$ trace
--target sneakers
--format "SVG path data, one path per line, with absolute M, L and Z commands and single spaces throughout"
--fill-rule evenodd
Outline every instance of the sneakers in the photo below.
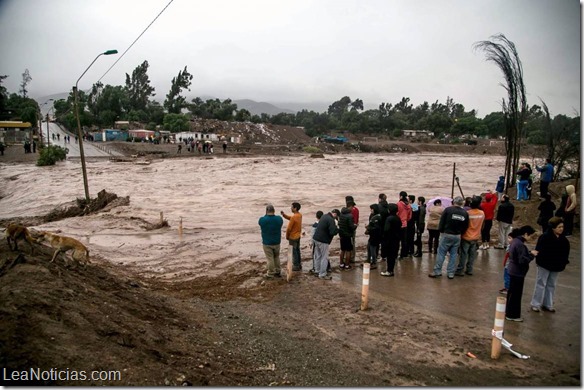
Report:
M 341 263 L 339 266 L 340 269 L 345 269 L 345 267 L 346 267 L 344 263 Z
M 322 277 L 320 276 L 319 275 L 319 279 L 326 280 L 331 280 L 332 278 L 332 276 L 328 275 Z
M 472 276 L 473 274 L 473 272 L 471 271 L 466 271 L 465 274 L 469 276 Z
M 377 269 L 377 265 L 378 264 L 374 263 L 370 265 L 370 269 Z
M 484 244 L 481 244 L 478 249 L 482 250 L 486 248 L 485 247 Z
M 502 294 L 506 295 L 508 291 L 508 289 L 507 288 L 503 288 L 499 290 L 499 293 Z
M 532 306 L 531 309 L 533 312 L 540 312 L 540 308 L 535 306 Z
M 542 308 L 541 309 L 545 311 L 552 312 L 550 313 L 555 313 L 556 311 L 553 307 L 549 308 L 551 307 L 542 306 Z
M 493 247 L 496 249 L 505 249 L 505 246 L 498 244 Z
M 292 271 L 297 271 L 295 272 L 300 271 L 302 270 L 302 266 L 293 266 Z
M 504 318 L 508 321 L 521 322 L 523 322 L 523 319 L 519 317 L 520 318 L 514 318 L 506 317 Z
M 447 279 L 454 279 L 454 274 L 450 274 L 446 276 L 449 278 Z
M 350 270 L 354 268 L 350 265 L 345 265 L 343 269 L 346 270 Z
M 432 273 L 428 275 L 428 277 L 433 278 L 438 278 L 442 276 L 441 274 L 436 274 Z
M 417 258 L 422 257 L 422 253 L 420 252 L 416 252 L 413 256 Z
M 394 276 L 394 273 L 393 272 L 389 272 L 385 271 L 387 272 L 381 272 L 380 274 L 381 276 L 392 277 Z
M 455 276 L 464 277 L 464 273 L 462 271 L 458 271 L 460 272 L 457 272 L 454 274 Z

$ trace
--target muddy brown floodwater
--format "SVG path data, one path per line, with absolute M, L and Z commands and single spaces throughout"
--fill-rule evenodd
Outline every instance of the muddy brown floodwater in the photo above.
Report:
M 370 203 L 376 203 L 379 192 L 387 193 L 389 202 L 397 201 L 400 190 L 428 199 L 438 196 L 450 197 L 454 162 L 464 195 L 481 194 L 494 187 L 504 168 L 504 157 L 425 154 L 344 154 L 313 158 L 305 156 L 165 159 L 142 164 L 91 160 L 87 165 L 91 196 L 103 189 L 130 198 L 130 203 L 99 214 L 61 220 L 32 227 L 38 230 L 58 231 L 78 239 L 89 247 L 94 264 L 114 264 L 147 280 L 185 285 L 191 280 L 259 269 L 265 264 L 257 221 L 264 213 L 267 202 L 287 212 L 294 200 L 302 204 L 303 230 L 308 234 L 316 211 L 343 207 L 346 194 L 353 196 L 361 213 L 361 222 L 357 233 L 358 261 L 364 260 L 367 237 L 363 234 Z M 535 265 L 527 276 L 523 301 L 526 323 L 506 324 L 506 333 L 519 351 L 531 355 L 531 360 L 521 361 L 507 354 L 504 366 L 509 371 L 497 377 L 498 363 L 489 361 L 490 331 L 493 321 L 497 289 L 502 288 L 501 263 L 503 252 L 492 249 L 479 253 L 473 277 L 433 280 L 426 276 L 433 264 L 434 256 L 425 252 L 422 258 L 398 262 L 395 278 L 384 278 L 373 272 L 371 280 L 370 313 L 354 314 L 360 294 L 360 269 L 345 273 L 334 270 L 332 283 L 345 286 L 342 293 L 328 289 L 306 273 L 311 264 L 307 238 L 302 240 L 304 272 L 297 274 L 289 288 L 301 287 L 314 292 L 322 288 L 324 296 L 336 294 L 344 300 L 334 308 L 313 302 L 315 297 L 303 297 L 291 291 L 259 306 L 251 303 L 224 303 L 221 310 L 230 310 L 238 316 L 273 323 L 263 314 L 266 309 L 276 314 L 278 307 L 295 305 L 297 312 L 284 314 L 300 324 L 286 323 L 283 329 L 295 335 L 284 340 L 310 340 L 314 332 L 315 342 L 332 342 L 330 351 L 345 350 L 348 361 L 357 349 L 363 354 L 357 359 L 371 359 L 372 370 L 382 370 L 385 363 L 372 358 L 377 352 L 394 361 L 394 369 L 404 373 L 397 380 L 359 377 L 363 382 L 348 382 L 340 364 L 338 377 L 322 382 L 313 382 L 316 370 L 308 370 L 303 380 L 297 379 L 291 384 L 312 385 L 421 385 L 528 385 L 579 384 L 581 335 L 580 248 L 573 243 L 570 266 L 560 277 L 557 297 L 559 313 L 529 313 L 528 298 L 533 290 Z M 83 196 L 83 184 L 79 162 L 67 161 L 52 167 L 37 167 L 33 165 L 0 165 L 0 219 L 41 215 Z M 146 232 L 136 221 L 158 222 L 161 211 L 171 227 Z M 240 288 L 256 287 L 263 282 L 257 271 L 240 280 Z M 314 316 L 307 304 L 309 300 L 326 312 L 334 312 L 337 317 Z M 555 377 L 536 378 L 542 366 Z M 471 348 L 479 360 L 469 361 L 465 348 Z M 331 247 L 336 255 L 339 242 L 336 238 Z M 183 234 L 180 238 L 177 229 L 182 218 Z M 331 259 L 334 267 L 339 263 L 335 254 Z M 308 337 L 303 328 L 312 328 Z M 352 341 L 341 330 L 344 326 Z
M 489 157 L 488 162 L 478 156 L 418 155 L 328 155 L 324 158 L 296 157 L 265 157 L 218 159 L 179 159 L 157 160 L 148 165 L 102 161 L 88 162 L 87 167 L 91 197 L 103 188 L 120 196 L 130 196 L 130 205 L 116 210 L 112 214 L 65 220 L 44 225 L 39 229 L 52 230 L 58 229 L 85 242 L 95 253 L 116 262 L 134 266 L 142 273 L 184 278 L 187 270 L 199 272 L 219 272 L 230 263 L 245 259 L 263 261 L 263 254 L 258 246 L 259 228 L 256 221 L 264 212 L 266 203 L 272 203 L 279 210 L 289 211 L 290 204 L 295 201 L 301 202 L 305 232 L 309 232 L 317 210 L 326 211 L 343 206 L 345 195 L 353 195 L 364 218 L 368 216 L 369 204 L 376 202 L 379 192 L 387 193 L 389 202 L 396 201 L 401 190 L 429 199 L 435 196 L 451 196 L 453 162 L 457 163 L 457 172 L 464 195 L 471 195 L 493 189 L 504 163 L 503 157 Z M 32 165 L 6 166 L 0 173 L 0 180 L 8 179 L 6 193 L 0 201 L 0 218 L 42 215 L 55 207 L 84 195 L 80 164 L 69 161 L 56 166 L 40 168 Z M 128 223 L 130 218 L 137 217 L 156 222 L 161 211 L 172 227 L 166 232 L 145 232 Z M 181 217 L 184 233 L 181 241 L 176 233 Z M 367 237 L 359 233 L 358 244 L 365 245 Z

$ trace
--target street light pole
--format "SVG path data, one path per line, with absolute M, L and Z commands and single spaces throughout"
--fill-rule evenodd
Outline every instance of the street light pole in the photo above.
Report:
M 89 192 L 87 175 L 85 161 L 83 145 L 83 135 L 81 130 L 79 114 L 78 109 L 78 83 L 80 80 L 91 67 L 95 62 L 101 55 L 109 55 L 116 54 L 119 52 L 116 50 L 109 50 L 99 54 L 92 62 L 82 74 L 78 79 L 73 90 L 74 90 L 74 96 L 75 98 L 74 103 L 77 123 L 79 143 L 80 156 L 81 160 L 83 179 L 84 183 L 85 199 L 89 203 L 90 199 Z
M 42 140 L 42 111 L 40 112 L 39 125 L 39 134 Z M 48 111 L 47 113 L 47 146 L 51 145 L 50 144 L 49 137 L 49 132 L 48 115 Z M 49 102 L 55 100 L 51 98 L 52 99 L 49 99 L 41 105 L 41 108 Z

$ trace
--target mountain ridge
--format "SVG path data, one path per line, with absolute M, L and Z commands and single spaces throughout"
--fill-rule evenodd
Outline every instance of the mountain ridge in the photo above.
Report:
M 291 102 L 285 103 L 273 103 L 261 101 L 259 102 L 252 99 L 231 99 L 236 104 L 238 109 L 246 109 L 253 115 L 260 115 L 263 113 L 273 116 L 281 113 L 294 114 L 304 109 L 317 112 L 326 111 L 327 104 L 318 102 L 306 103 Z M 35 99 L 41 107 L 41 112 L 44 116 L 51 108 L 51 104 L 43 104 L 51 99 L 55 100 L 67 99 L 69 92 L 63 92 L 39 97 Z M 204 101 L 211 99 L 216 99 L 215 97 L 207 96 L 201 96 L 200 98 Z M 190 102 L 194 97 L 193 96 L 186 98 Z M 281 105 L 290 105 L 291 108 L 279 106 Z

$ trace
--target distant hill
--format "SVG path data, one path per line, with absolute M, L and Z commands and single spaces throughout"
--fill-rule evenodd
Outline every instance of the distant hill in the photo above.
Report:
M 245 109 L 254 115 L 260 115 L 263 113 L 267 114 L 271 116 L 281 113 L 287 113 L 294 114 L 302 109 L 313 110 L 317 112 L 322 112 L 327 110 L 328 106 L 326 103 L 284 103 L 289 108 L 283 108 L 268 102 L 259 102 L 249 99 L 238 99 L 232 101 L 237 105 L 238 109 Z M 52 98 L 55 101 L 61 99 L 67 99 L 69 92 L 65 92 L 61 93 L 55 94 L 40 97 L 35 99 L 40 105 Z M 52 106 L 51 101 L 40 108 L 44 116 Z M 201 96 L 200 98 L 205 101 L 211 99 L 215 99 L 215 97 L 209 96 Z M 186 98 L 189 102 L 195 97 L 191 96 Z M 164 101 L 160 101 L 161 105 Z
M 248 110 L 252 114 L 256 115 L 260 115 L 263 113 L 267 114 L 271 116 L 281 113 L 287 113 L 294 114 L 297 112 L 292 110 L 278 107 L 270 103 L 264 102 L 257 102 L 253 100 L 247 99 L 241 99 L 232 101 L 237 105 L 238 109 L 244 109 Z

